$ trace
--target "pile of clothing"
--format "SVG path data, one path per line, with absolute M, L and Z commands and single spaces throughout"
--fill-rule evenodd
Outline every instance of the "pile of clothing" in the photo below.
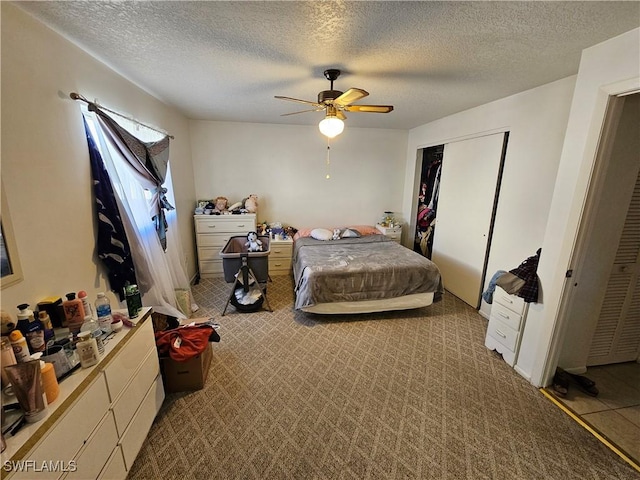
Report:
M 532 302 L 537 303 L 539 294 L 539 278 L 537 274 L 537 269 L 541 252 L 539 248 L 535 255 L 527 258 L 516 268 L 509 271 L 499 270 L 493 275 L 488 287 L 482 296 L 487 303 L 491 304 L 493 300 L 493 296 L 496 286 L 499 286 L 508 293 L 516 295 L 524 299 L 524 301 L 530 303 Z

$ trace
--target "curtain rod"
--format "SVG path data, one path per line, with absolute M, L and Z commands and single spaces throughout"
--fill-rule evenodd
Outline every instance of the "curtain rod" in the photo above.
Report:
M 71 92 L 69 95 L 71 99 L 76 100 L 82 101 L 86 103 L 95 105 L 101 109 L 116 115 L 139 125 L 167 136 L 171 139 L 174 139 L 174 136 L 170 135 L 165 131 L 152 127 L 139 121 L 135 119 L 107 108 L 101 105 L 96 102 L 91 102 L 81 95 L 75 92 Z

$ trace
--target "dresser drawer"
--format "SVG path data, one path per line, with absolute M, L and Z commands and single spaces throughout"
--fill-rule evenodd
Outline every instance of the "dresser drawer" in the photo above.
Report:
M 88 439 L 92 432 L 108 412 L 109 406 L 109 399 L 104 378 L 101 374 L 83 393 L 76 403 L 70 407 L 63 418 L 53 427 L 49 431 L 44 442 L 33 451 L 25 460 L 33 460 L 38 464 L 55 460 L 67 462 L 75 457 Z M 61 476 L 61 471 L 55 472 L 38 472 L 38 478 L 57 478 Z M 12 478 L 33 479 L 33 471 L 17 472 Z
M 127 471 L 124 463 L 124 459 L 121 448 L 118 444 L 111 455 L 97 480 L 125 480 L 127 476 Z
M 504 306 L 499 303 L 494 302 L 491 308 L 490 319 L 496 319 L 502 322 L 507 325 L 511 328 L 515 330 L 519 330 L 522 319 L 522 316 L 518 314 Z
M 487 334 L 510 350 L 515 351 L 517 341 L 519 332 L 508 326 L 508 325 L 497 319 L 492 317 L 489 322 L 487 332 Z
M 106 367 L 104 371 L 105 376 L 109 393 L 109 398 L 112 403 L 115 400 L 130 380 L 145 358 L 148 351 L 155 348 L 155 337 L 153 331 L 152 321 L 148 320 L 134 328 L 139 329 L 134 336 L 123 348 L 117 358 Z
M 245 234 L 250 231 L 255 231 L 255 215 L 250 216 L 217 216 L 206 218 L 197 217 L 195 221 L 196 229 L 196 233 L 216 233 L 218 232 L 241 233 Z
M 197 242 L 198 248 L 207 247 L 211 247 L 218 250 L 218 253 L 227 243 L 232 236 L 235 236 L 235 234 L 222 232 L 223 233 L 209 234 L 197 234 Z
M 291 271 L 291 259 L 275 258 L 269 258 L 269 275 L 275 275 L 273 276 L 282 275 L 288 275 Z
M 271 243 L 270 246 L 270 250 L 269 257 L 280 258 L 291 258 L 292 254 L 292 248 L 289 246 L 283 246 L 279 244 L 275 244 Z
M 76 458 L 76 470 L 68 474 L 64 479 L 86 479 L 95 478 L 98 476 L 111 455 L 114 447 L 117 443 L 118 439 L 116 428 L 112 413 L 108 413 L 81 450 Z
M 118 433 L 122 435 L 135 413 L 136 406 L 140 404 L 154 380 L 159 375 L 159 362 L 155 347 L 148 354 L 140 369 L 118 398 L 112 408 Z
M 515 295 L 510 295 L 504 290 L 498 286 L 495 290 L 493 298 L 494 303 L 500 304 L 506 307 L 516 313 L 522 315 L 525 309 L 525 304 L 524 299 Z
M 199 262 L 199 272 L 201 275 L 206 274 L 219 274 L 223 273 L 223 266 L 221 258 L 220 260 L 202 261 Z
M 129 471 L 150 429 L 154 419 L 162 404 L 164 399 L 164 390 L 161 376 L 159 374 L 145 396 L 145 397 L 119 442 L 124 456 L 125 466 Z
M 198 251 L 198 257 L 199 261 L 221 261 L 220 253 L 222 249 L 222 247 L 218 248 L 200 248 Z

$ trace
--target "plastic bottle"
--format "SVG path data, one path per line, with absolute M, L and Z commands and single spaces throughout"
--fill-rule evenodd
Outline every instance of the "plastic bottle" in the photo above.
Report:
M 19 330 L 15 329 L 10 333 L 9 337 L 14 353 L 17 362 L 25 362 L 30 360 L 30 356 L 27 341 Z
M 111 333 L 111 324 L 113 320 L 110 303 L 104 292 L 97 293 L 97 298 L 95 304 L 96 308 L 96 312 L 98 319 L 98 323 L 100 327 L 104 333 Z
M 54 338 L 55 335 L 51 319 L 47 311 L 43 310 L 38 312 L 38 317 L 42 324 L 44 329 L 44 336 L 45 344 L 50 340 Z
M 96 364 L 99 359 L 99 353 L 96 341 L 91 335 L 90 331 L 85 331 L 78 334 L 78 341 L 76 344 L 76 350 L 78 353 L 82 368 L 87 368 Z
M 46 345 L 44 338 L 44 328 L 42 322 L 34 317 L 33 311 L 28 308 L 29 304 L 20 304 L 17 308 L 19 309 L 17 327 L 26 339 L 31 353 L 44 351 Z
M 40 362 L 41 382 L 43 393 L 47 404 L 51 404 L 58 396 L 60 392 L 59 384 L 56 377 L 55 370 L 52 363 L 46 362 L 41 359 L 42 355 L 41 351 L 30 356 L 31 360 L 37 360 Z
M 2 337 L 1 343 L 0 360 L 1 365 L 0 372 L 1 378 L 2 388 L 6 387 L 10 382 L 6 373 L 5 372 L 3 367 L 10 365 L 15 365 L 17 362 L 13 349 L 12 345 L 10 341 L 7 337 Z
M 91 316 L 92 319 L 97 320 L 97 317 L 94 312 L 94 309 L 89 299 L 86 291 L 82 290 L 77 293 L 77 298 L 81 300 L 83 306 L 84 312 L 84 316 Z
M 104 343 L 102 337 L 103 333 L 98 323 L 90 316 L 85 316 L 84 322 L 81 328 L 81 332 L 87 331 L 91 332 L 92 337 L 96 339 L 98 350 L 100 355 L 104 355 Z
M 72 292 L 67 294 L 66 293 L 67 300 L 62 303 L 66 320 L 66 325 L 73 334 L 77 334 L 79 332 L 84 320 L 85 315 L 82 303 L 82 301 L 76 298 L 76 294 Z

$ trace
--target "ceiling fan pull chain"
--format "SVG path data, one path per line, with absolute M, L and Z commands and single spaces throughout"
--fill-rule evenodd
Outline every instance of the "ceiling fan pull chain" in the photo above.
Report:
M 327 171 L 326 175 L 326 179 L 329 180 L 330 178 L 330 139 L 331 138 L 327 137 L 327 148 L 326 165 Z

